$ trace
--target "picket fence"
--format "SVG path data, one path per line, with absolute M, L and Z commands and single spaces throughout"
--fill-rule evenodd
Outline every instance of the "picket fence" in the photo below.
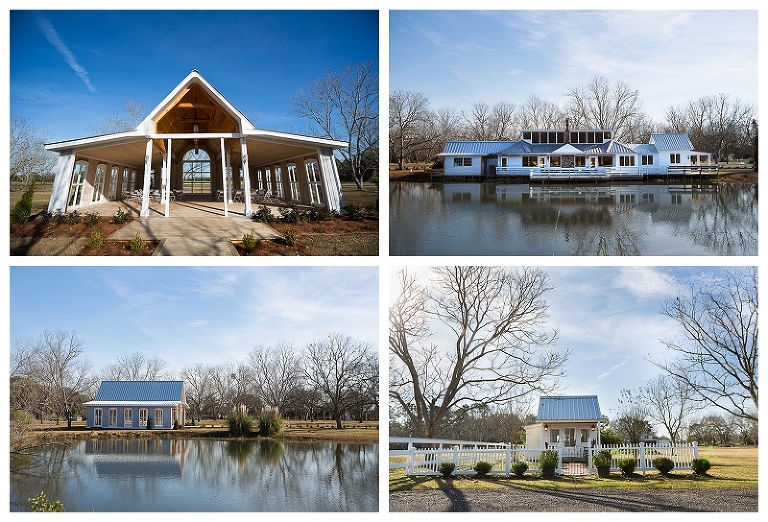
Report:
M 513 463 L 524 460 L 528 465 L 527 473 L 537 473 L 541 471 L 539 460 L 543 449 L 556 449 L 559 457 L 556 473 L 563 474 L 563 456 L 568 454 L 568 449 L 561 444 L 552 444 L 547 448 L 528 448 L 524 446 L 499 443 L 429 439 L 403 438 L 390 438 L 389 469 L 404 469 L 407 475 L 439 475 L 441 463 L 452 462 L 455 466 L 453 475 L 468 475 L 476 473 L 473 468 L 477 462 L 484 461 L 492 464 L 491 474 L 511 474 Z M 665 456 L 673 461 L 675 470 L 691 470 L 690 462 L 698 456 L 698 446 L 696 442 L 686 445 L 647 444 L 642 442 L 635 445 L 606 445 L 584 448 L 583 457 L 586 461 L 585 466 L 589 473 L 596 471 L 592 464 L 592 457 L 597 450 L 604 449 L 610 450 L 612 456 L 611 471 L 618 471 L 618 461 L 632 456 L 636 462 L 636 471 L 645 475 L 647 471 L 654 470 L 653 459 Z

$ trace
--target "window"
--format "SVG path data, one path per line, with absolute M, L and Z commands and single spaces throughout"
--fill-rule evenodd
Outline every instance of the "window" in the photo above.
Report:
M 118 166 L 113 166 L 111 170 L 109 189 L 109 200 L 116 200 L 116 193 L 118 181 L 119 170 L 120 170 Z
M 622 166 L 635 166 L 635 158 L 636 157 L 627 155 L 628 156 L 620 156 L 619 159 L 619 165 Z
M 139 426 L 147 426 L 148 413 L 148 409 L 140 409 L 139 412 Z
M 94 426 L 102 427 L 102 410 L 97 408 L 98 409 L 94 409 Z
M 585 443 L 589 442 L 589 430 L 587 429 L 582 428 L 580 431 L 580 441 L 581 443 Z
M 682 194 L 671 194 L 671 204 L 677 205 L 681 205 L 682 203 Z
M 271 171 L 269 167 L 265 167 L 265 188 L 266 190 L 271 192 L 272 190 L 272 186 Z
M 598 166 L 605 167 L 609 167 L 613 166 L 614 160 L 613 156 L 599 156 L 598 159 Z
M 472 166 L 472 158 L 470 157 L 454 157 L 454 166 L 460 167 L 462 166 L 466 167 L 468 166 Z
M 323 200 L 322 191 L 322 187 L 320 179 L 319 166 L 316 160 L 311 160 L 304 163 L 307 175 L 309 187 L 311 203 L 318 205 L 322 204 Z
M 523 156 L 522 160 L 524 168 L 525 167 L 537 167 L 537 157 L 535 156 Z
M 574 166 L 577 167 L 585 167 L 586 165 L 586 158 L 583 156 L 575 156 L 574 159 Z
M 530 131 L 523 131 L 523 140 L 531 141 L 532 137 L 532 132 Z
M 88 167 L 88 163 L 84 161 L 77 161 L 72 177 L 68 202 L 68 206 L 79 206 L 82 202 L 82 194 Z
M 620 203 L 625 204 L 634 204 L 636 201 L 636 195 L 634 194 L 620 194 L 619 199 Z
M 550 443 L 559 443 L 560 438 L 560 434 L 559 429 L 551 429 L 550 432 Z
M 154 422 L 153 427 L 162 427 L 163 425 L 163 410 L 161 409 L 155 409 Z
M 502 157 L 501 160 L 501 166 L 502 168 L 506 168 L 508 165 L 508 158 L 506 157 Z
M 190 149 L 183 157 L 182 167 L 183 185 L 183 192 L 193 194 L 211 194 L 211 163 L 209 155 L 203 149 Z
M 561 167 L 561 156 L 551 156 L 550 159 L 550 167 Z
M 124 427 L 131 427 L 133 426 L 132 411 L 134 411 L 130 408 L 126 408 L 124 411 Z
M 570 427 L 564 429 L 564 435 L 565 439 L 563 444 L 568 447 L 572 447 L 575 446 L 575 428 Z
M 275 165 L 273 168 L 275 175 L 275 196 L 280 198 L 284 198 L 282 175 L 281 170 L 281 166 Z
M 122 174 L 122 183 L 121 181 L 122 192 L 125 193 L 131 190 L 129 183 L 130 183 L 130 172 L 128 168 L 124 168 Z
M 114 408 L 110 408 L 108 414 L 108 426 L 112 427 L 116 427 L 117 425 L 117 410 Z
M 96 170 L 92 198 L 92 202 L 98 202 L 100 199 L 103 191 L 105 179 L 106 171 L 106 164 L 98 164 Z
M 641 164 L 644 165 L 653 165 L 653 155 L 643 155 L 641 159 Z
M 257 169 L 257 186 L 258 190 L 264 190 L 264 186 L 263 173 L 261 169 Z
M 671 153 L 670 156 L 670 164 L 679 164 L 681 161 L 680 154 L 678 153 Z
M 297 169 L 296 164 L 290 163 L 287 167 L 291 199 L 295 201 L 300 201 L 300 190 L 298 182 L 297 173 Z

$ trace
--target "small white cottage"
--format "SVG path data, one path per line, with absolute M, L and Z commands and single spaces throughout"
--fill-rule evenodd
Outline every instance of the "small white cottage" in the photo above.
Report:
M 86 428 L 121 429 L 171 429 L 185 424 L 186 402 L 186 394 L 183 381 L 103 381 L 94 399 L 83 404 L 86 409 Z
M 602 417 L 597 396 L 544 396 L 540 398 L 537 416 L 537 422 L 525 427 L 526 433 L 526 446 L 532 448 L 544 448 L 563 445 L 564 457 L 571 456 L 583 456 L 586 452 L 586 448 L 600 444 L 600 432 L 599 427 Z

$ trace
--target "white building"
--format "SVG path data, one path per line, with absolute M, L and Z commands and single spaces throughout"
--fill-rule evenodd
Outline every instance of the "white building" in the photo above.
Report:
M 586 454 L 586 449 L 592 446 L 600 444 L 600 424 L 603 420 L 598 401 L 597 396 L 545 396 L 540 398 L 537 419 L 535 423 L 525 427 L 526 435 L 526 446 L 532 448 L 563 447 L 564 456 L 576 456 L 580 457 Z
M 258 129 L 194 69 L 134 130 L 47 144 L 46 149 L 59 153 L 58 165 L 48 210 L 66 212 L 107 201 L 138 195 L 141 217 L 149 216 L 149 202 L 153 197 L 165 204 L 165 217 L 169 215 L 169 202 L 178 195 L 221 199 L 226 205 L 241 196 L 246 216 L 250 216 L 253 196 L 259 191 L 289 203 L 318 206 L 339 212 L 344 205 L 334 151 L 347 146 L 346 142 Z
M 533 179 L 587 179 L 640 178 L 656 175 L 699 174 L 717 173 L 718 167 L 709 153 L 695 151 L 687 133 L 666 133 L 652 134 L 648 144 L 625 144 L 613 139 L 613 131 L 605 129 L 569 130 L 566 124 L 566 130 L 523 130 L 518 141 L 447 141 L 443 152 L 439 154 L 444 160 L 444 176 L 513 176 Z

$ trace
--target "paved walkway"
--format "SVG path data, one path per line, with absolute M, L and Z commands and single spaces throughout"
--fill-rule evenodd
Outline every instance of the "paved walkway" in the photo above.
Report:
M 164 217 L 162 205 L 153 203 L 150 207 L 150 217 L 136 218 L 130 223 L 107 238 L 109 239 L 128 240 L 133 238 L 138 232 L 142 239 L 162 241 L 152 255 L 195 256 L 213 256 L 238 255 L 230 240 L 241 240 L 245 234 L 251 234 L 256 238 L 268 239 L 279 235 L 274 229 L 262 223 L 255 222 L 243 216 L 243 204 L 231 203 L 228 216 L 224 218 L 223 203 L 207 201 L 197 202 L 180 201 L 171 203 L 169 217 Z M 114 215 L 120 203 L 106 203 L 93 208 L 103 216 Z M 129 203 L 121 205 L 137 212 L 136 206 Z

